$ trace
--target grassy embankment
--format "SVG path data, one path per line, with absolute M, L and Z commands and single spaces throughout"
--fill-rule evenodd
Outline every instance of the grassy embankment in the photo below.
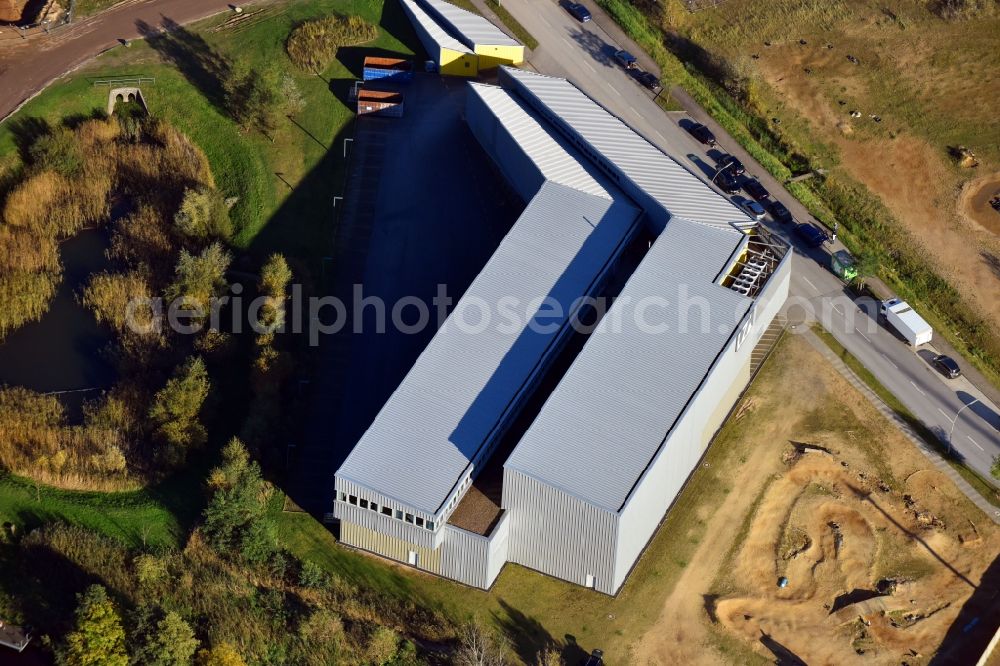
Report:
M 812 215 L 829 226 L 840 222 L 840 237 L 854 254 L 868 253 L 874 257 L 882 280 L 923 313 L 932 325 L 964 356 L 969 359 L 994 383 L 1000 385 L 1000 338 L 971 302 L 962 296 L 949 281 L 936 272 L 900 222 L 870 190 L 840 169 L 823 178 L 789 184 L 786 188 L 805 205 Z M 599 0 L 600 5 L 660 64 L 665 82 L 680 85 L 771 174 L 782 181 L 813 167 L 835 165 L 836 159 L 828 146 L 801 130 L 791 139 L 784 129 L 779 133 L 765 116 L 741 103 L 692 64 L 685 63 L 665 46 L 665 32 L 632 4 L 621 0 Z M 982 125 L 973 122 L 955 123 L 945 116 L 924 113 L 912 104 L 911 89 L 883 71 L 881 87 L 887 91 L 889 106 L 914 122 L 926 134 L 935 134 L 942 140 L 957 144 L 982 134 Z M 807 3 L 799 10 L 826 27 L 846 11 L 842 3 Z M 775 26 L 778 12 L 773 8 L 747 13 L 748 17 L 763 12 Z M 687 43 L 688 52 L 708 58 L 710 54 L 699 50 L 695 43 Z M 787 26 L 782 29 L 787 39 Z
M 830 348 L 877 396 L 918 434 L 927 444 L 940 453 L 947 462 L 980 494 L 995 506 L 1000 507 L 1000 493 L 991 482 L 981 477 L 978 473 L 952 457 L 939 438 L 913 414 L 855 357 L 849 352 L 828 332 L 818 325 L 814 325 L 813 330 Z

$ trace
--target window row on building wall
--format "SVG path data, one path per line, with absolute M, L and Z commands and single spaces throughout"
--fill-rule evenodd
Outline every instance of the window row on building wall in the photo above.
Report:
M 338 500 L 360 508 L 369 510 L 376 513 L 432 531 L 435 531 L 435 522 L 413 514 L 397 508 L 393 508 L 386 505 L 379 505 L 377 502 L 342 492 L 338 492 Z
M 449 516 L 460 501 L 463 496 L 465 491 L 471 483 L 471 475 L 465 478 L 456 490 L 446 507 L 443 516 Z

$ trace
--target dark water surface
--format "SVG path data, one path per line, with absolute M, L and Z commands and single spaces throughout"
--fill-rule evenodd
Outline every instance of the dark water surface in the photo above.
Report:
M 103 357 L 103 351 L 111 337 L 110 331 L 98 324 L 91 313 L 79 303 L 76 296 L 92 273 L 102 270 L 108 263 L 104 253 L 108 246 L 107 232 L 102 229 L 88 229 L 61 243 L 60 254 L 64 269 L 62 280 L 48 310 L 41 320 L 23 326 L 10 334 L 0 345 L 0 384 L 22 386 L 38 392 L 77 391 L 81 389 L 109 388 L 114 378 L 113 368 Z M 66 404 L 77 401 L 67 395 Z

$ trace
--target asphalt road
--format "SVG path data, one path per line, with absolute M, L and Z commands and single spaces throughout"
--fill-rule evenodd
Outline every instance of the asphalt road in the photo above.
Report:
M 829 256 L 825 250 L 807 251 L 789 233 L 790 229 L 769 220 L 764 223 L 796 246 L 788 313 L 791 320 L 803 320 L 807 309 L 907 407 L 927 426 L 938 431 L 946 441 L 950 432 L 954 449 L 972 468 L 988 477 L 993 456 L 1000 455 L 1000 410 L 966 379 L 947 380 L 931 368 L 927 361 L 934 353 L 931 345 L 915 351 L 875 317 L 875 306 L 867 308 L 870 314 L 851 301 L 844 293 L 844 284 L 826 268 Z M 708 182 L 715 163 L 703 147 L 677 121 L 691 117 L 712 127 L 723 150 L 733 153 L 745 163 L 749 174 L 756 175 L 773 196 L 783 202 L 798 220 L 811 220 L 805 208 L 693 103 L 681 98 L 690 113 L 665 114 L 652 99 L 652 95 L 630 78 L 613 60 L 610 54 L 624 46 L 638 55 L 636 48 L 611 24 L 606 32 L 593 21 L 582 25 L 554 1 L 504 0 L 504 7 L 541 42 L 529 61 L 540 72 L 565 77 Z M 597 9 L 587 3 L 597 16 Z
M 117 6 L 58 30 L 49 35 L 36 35 L 26 40 L 5 40 L 0 51 L 0 119 L 4 119 L 24 102 L 57 78 L 81 65 L 98 54 L 120 43 L 120 39 L 133 39 L 140 36 L 137 25 L 141 22 L 159 28 L 171 24 L 184 24 L 226 10 L 232 3 L 224 0 L 127 0 Z

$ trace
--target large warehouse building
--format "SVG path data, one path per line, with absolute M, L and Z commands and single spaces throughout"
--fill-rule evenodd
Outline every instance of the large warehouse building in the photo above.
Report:
M 505 67 L 498 86 L 470 83 L 465 117 L 474 135 L 528 206 L 337 472 L 335 512 L 343 542 L 476 587 L 488 588 L 508 560 L 612 595 L 617 592 L 677 494 L 750 378 L 752 354 L 787 296 L 791 256 L 786 246 L 759 229 L 740 210 L 569 82 Z M 626 248 L 641 228 L 656 238 L 550 394 L 535 390 L 570 336 L 583 298 L 601 293 Z M 486 468 L 528 399 L 545 401 L 502 463 L 502 496 L 495 518 L 475 529 L 459 517 L 473 496 L 469 488 Z M 517 325 L 468 326 L 470 312 L 511 298 L 529 307 Z
M 483 71 L 494 69 L 501 65 L 521 64 L 524 60 L 524 46 L 483 17 L 442 0 L 399 0 L 424 48 L 442 74 L 460 76 L 474 77 Z

